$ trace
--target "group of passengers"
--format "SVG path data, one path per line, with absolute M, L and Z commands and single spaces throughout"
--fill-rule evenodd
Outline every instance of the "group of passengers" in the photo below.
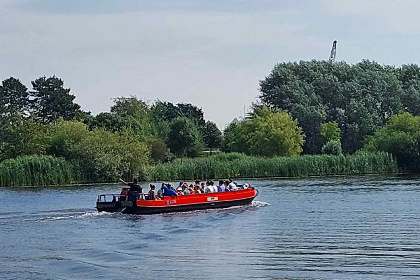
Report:
M 141 199 L 152 200 L 160 200 L 167 196 L 179 196 L 196 194 L 207 193 L 211 193 L 231 191 L 248 188 L 248 184 L 242 185 L 238 185 L 230 179 L 228 180 L 219 180 L 218 185 L 215 185 L 213 181 L 202 182 L 196 179 L 194 183 L 180 182 L 176 189 L 173 184 L 169 183 L 162 183 L 160 187 L 155 194 L 155 190 L 156 188 L 154 184 L 150 184 L 150 189 L 147 195 L 145 196 L 142 195 L 142 188 L 138 184 L 137 179 L 133 179 L 133 183 L 126 183 L 121 180 L 122 183 L 129 186 L 129 188 L 123 188 L 121 195 L 126 197 L 130 200 L 137 200 L 132 196 L 136 196 Z

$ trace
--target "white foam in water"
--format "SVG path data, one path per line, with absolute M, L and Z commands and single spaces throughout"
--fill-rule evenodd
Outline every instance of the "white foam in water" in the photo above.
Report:
M 86 212 L 88 213 L 78 214 L 69 215 L 51 216 L 36 217 L 34 218 L 24 219 L 21 221 L 34 221 L 38 222 L 49 221 L 61 220 L 72 219 L 82 219 L 99 217 L 100 216 L 111 215 L 114 213 L 106 212 Z
M 266 202 L 258 201 L 254 201 L 250 204 L 252 205 L 250 206 L 261 207 L 269 206 L 270 204 Z

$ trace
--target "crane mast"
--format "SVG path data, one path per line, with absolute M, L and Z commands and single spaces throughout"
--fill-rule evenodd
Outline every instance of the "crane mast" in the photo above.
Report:
M 329 62 L 335 62 L 336 54 L 336 49 L 337 41 L 335 40 L 334 39 L 333 43 L 329 59 Z

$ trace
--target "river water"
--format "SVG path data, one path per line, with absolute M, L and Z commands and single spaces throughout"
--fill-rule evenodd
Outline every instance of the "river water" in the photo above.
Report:
M 119 185 L 79 187 L 28 189 L 0 189 L 0 279 L 280 279 L 420 279 L 420 178 L 368 177 L 352 177 L 318 178 L 302 180 L 274 180 L 248 181 L 261 192 L 252 205 L 225 209 L 146 216 L 100 213 L 95 212 L 95 201 L 98 194 L 119 192 Z

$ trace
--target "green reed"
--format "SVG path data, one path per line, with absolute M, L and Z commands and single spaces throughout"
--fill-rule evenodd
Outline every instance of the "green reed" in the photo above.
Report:
M 248 156 L 236 153 L 230 154 L 220 154 L 204 158 L 188 159 L 178 159 L 171 163 L 161 164 L 146 167 L 142 172 L 146 179 L 154 181 L 159 180 L 186 180 L 216 178 L 254 178 L 277 177 L 298 177 L 332 175 L 374 174 L 394 173 L 398 171 L 398 166 L 394 158 L 389 153 L 360 153 L 362 152 L 351 155 L 308 155 L 289 157 L 275 157 L 269 158 Z
M 66 161 L 62 158 L 58 158 L 51 156 L 40 156 L 34 155 L 32 156 L 23 156 L 12 159 L 5 160 L 0 163 L 0 187 L 34 186 L 61 185 L 80 181 L 82 177 L 80 170 L 72 164 Z

